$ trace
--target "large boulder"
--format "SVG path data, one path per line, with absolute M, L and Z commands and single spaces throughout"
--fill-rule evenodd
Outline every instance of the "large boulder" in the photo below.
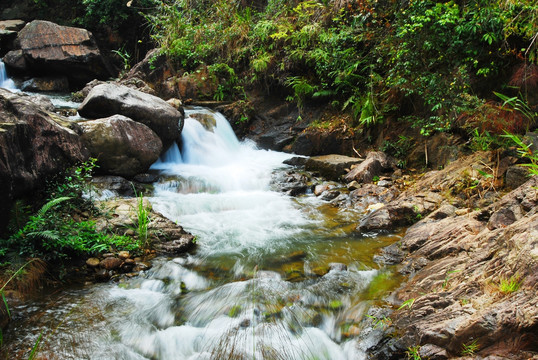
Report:
M 122 115 L 116 115 L 107 118 L 82 122 L 80 124 L 83 129 L 82 139 L 90 151 L 92 156 L 97 158 L 100 169 L 109 174 L 130 177 L 148 170 L 152 163 L 156 161 L 162 151 L 162 143 L 160 139 L 150 128 L 143 124 L 134 121 Z
M 76 132 L 58 123 L 67 120 L 44 110 L 35 105 L 28 97 L 12 93 L 0 88 L 0 116 L 2 120 L 0 124 L 0 189 L 0 213 L 7 214 L 12 200 L 30 192 L 44 184 L 44 180 L 50 175 L 56 174 L 65 168 L 77 162 L 86 160 L 89 154 Z M 0 229 L 6 220 L 7 216 L 2 216 L 0 222 Z
M 356 181 L 360 183 L 370 183 L 376 176 L 379 177 L 382 173 L 393 170 L 396 166 L 395 160 L 382 152 L 369 152 L 365 160 L 360 164 L 351 170 L 345 177 L 346 182 Z
M 332 154 L 334 155 L 326 155 L 309 158 L 306 162 L 305 167 L 307 171 L 316 171 L 326 178 L 331 180 L 340 181 L 342 176 L 346 174 L 346 173 L 352 165 L 356 165 L 361 163 L 363 159 L 354 158 L 346 156 Z
M 94 78 L 107 79 L 111 74 L 91 32 L 80 28 L 61 26 L 48 21 L 36 20 L 27 24 L 18 34 L 15 43 L 15 49 L 7 54 L 4 58 L 6 65 L 30 75 L 37 76 L 49 76 L 60 75 L 68 77 L 72 88 L 81 86 Z
M 78 110 L 79 114 L 87 118 L 102 118 L 118 114 L 126 116 L 133 120 L 146 125 L 154 131 L 161 139 L 166 149 L 172 142 L 179 139 L 184 119 L 183 114 L 165 101 L 155 96 L 138 91 L 119 84 L 111 83 L 105 83 L 96 86 L 92 89 L 81 105 Z

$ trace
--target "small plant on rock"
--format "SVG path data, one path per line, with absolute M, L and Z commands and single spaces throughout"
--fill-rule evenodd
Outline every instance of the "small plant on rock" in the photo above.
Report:
M 406 353 L 407 359 L 414 360 L 420 360 L 422 359 L 420 355 L 420 345 L 418 345 L 414 346 L 408 347 Z
M 520 288 L 521 284 L 520 278 L 519 274 L 514 274 L 516 275 L 513 275 L 509 278 L 501 277 L 498 287 L 499 291 L 505 295 L 510 294 L 515 292 Z
M 478 351 L 480 347 L 479 343 L 478 345 L 478 340 L 475 340 L 467 344 L 462 344 L 462 350 L 461 355 L 464 356 L 474 356 L 477 350 Z

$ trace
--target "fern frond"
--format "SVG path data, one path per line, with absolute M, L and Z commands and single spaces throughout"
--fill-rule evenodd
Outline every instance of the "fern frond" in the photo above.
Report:
M 71 197 L 58 197 L 60 198 L 53 199 L 48 202 L 41 207 L 37 214 L 39 216 L 43 216 L 53 207 L 63 202 L 71 199 Z
M 56 241 L 60 240 L 60 236 L 58 232 L 53 230 L 44 230 L 40 231 L 37 231 L 28 233 L 27 236 L 34 238 L 42 238 L 51 241 Z

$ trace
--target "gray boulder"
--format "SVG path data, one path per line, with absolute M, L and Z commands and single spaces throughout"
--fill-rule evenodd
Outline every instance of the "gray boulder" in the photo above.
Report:
M 156 161 L 162 151 L 162 143 L 158 136 L 148 127 L 144 124 L 138 123 L 122 115 L 115 115 L 108 118 L 88 121 L 80 123 L 83 130 L 82 139 L 90 151 L 92 156 L 97 158 L 101 170 L 109 174 L 130 177 L 148 170 L 152 163 Z
M 125 86 L 112 83 L 106 83 L 95 86 L 90 92 L 78 109 L 79 114 L 84 117 L 93 119 L 106 117 L 118 114 L 126 116 L 135 121 L 146 125 L 158 135 L 166 148 L 174 141 L 179 140 L 184 118 L 181 112 L 176 109 L 165 101 L 155 96 L 132 89 Z

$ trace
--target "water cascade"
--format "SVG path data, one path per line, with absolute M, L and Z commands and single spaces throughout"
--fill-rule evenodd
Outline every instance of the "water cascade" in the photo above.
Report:
M 394 241 L 394 237 L 360 238 L 348 231 L 360 215 L 335 210 L 314 196 L 293 198 L 272 189 L 276 173 L 287 170 L 282 163 L 290 154 L 259 150 L 251 143 L 238 141 L 226 119 L 221 115 L 205 109 L 188 109 L 180 147 L 173 146 L 152 168 L 162 173 L 151 200 L 153 207 L 197 236 L 197 251 L 190 255 L 172 259 L 161 258 L 154 260 L 152 269 L 135 278 L 122 280 L 120 284 L 110 283 L 77 289 L 42 304 L 35 304 L 25 309 L 27 318 L 40 318 L 36 324 L 23 324 L 13 332 L 33 343 L 42 325 L 54 329 L 61 321 L 61 328 L 43 344 L 42 353 L 55 354 L 54 358 L 125 359 L 366 359 L 365 351 L 371 338 L 350 333 L 350 327 L 360 328 L 365 312 L 376 297 L 373 284 L 392 277 L 373 263 L 372 256 L 375 249 Z M 42 307 L 48 308 L 40 317 L 36 315 Z M 347 266 L 329 266 L 336 262 Z
M 17 90 L 17 89 L 13 80 L 9 78 L 6 71 L 4 62 L 0 59 L 0 88 L 3 88 L 9 90 Z

